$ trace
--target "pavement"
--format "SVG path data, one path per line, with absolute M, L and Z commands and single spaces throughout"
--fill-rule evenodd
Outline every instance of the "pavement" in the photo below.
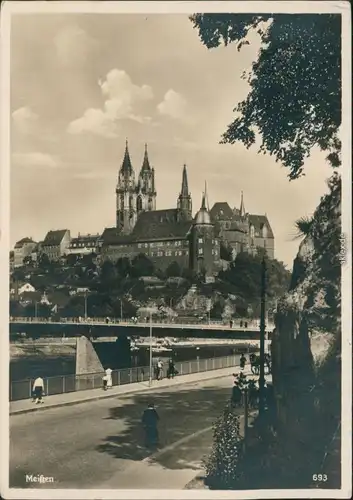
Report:
M 172 388 L 176 386 L 215 379 L 221 377 L 230 376 L 235 372 L 239 372 L 239 366 L 186 375 L 179 375 L 173 379 L 166 379 L 152 382 L 152 387 L 149 386 L 149 382 L 144 382 L 115 386 L 104 392 L 102 388 L 96 389 L 79 391 L 43 397 L 44 404 L 38 404 L 32 403 L 32 399 L 27 399 L 10 402 L 10 415 L 12 415 L 47 410 L 56 407 L 74 405 L 85 403 L 95 400 L 110 398 L 116 398 L 128 394 L 139 392 L 152 392 L 158 389 L 168 387 Z M 250 374 L 250 369 L 248 366 L 247 370 Z
M 208 455 L 212 441 L 212 425 L 231 395 L 233 369 L 218 370 L 222 375 L 212 372 L 207 372 L 212 378 L 191 381 L 190 375 L 187 383 L 177 383 L 177 379 L 167 385 L 163 380 L 148 391 L 141 390 L 102 399 L 92 399 L 84 404 L 68 406 L 53 406 L 44 411 L 34 411 L 29 415 L 18 413 L 10 418 L 10 488 L 125 489 L 153 488 L 166 489 L 183 489 L 202 469 L 202 458 Z M 142 413 L 150 401 L 154 402 L 160 417 L 160 449 L 152 456 L 143 445 L 143 436 L 140 422 Z M 53 478 L 53 482 L 40 483 L 26 482 L 26 476 L 39 475 Z

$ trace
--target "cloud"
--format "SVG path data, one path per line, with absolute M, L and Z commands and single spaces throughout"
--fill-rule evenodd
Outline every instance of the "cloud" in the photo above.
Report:
M 163 115 L 168 116 L 174 119 L 182 120 L 186 118 L 187 114 L 187 103 L 184 97 L 180 94 L 172 89 L 171 89 L 166 92 L 163 100 L 157 107 L 158 112 Z
M 98 42 L 93 38 L 88 35 L 85 31 L 75 24 L 71 24 L 63 27 L 56 35 L 53 40 L 56 49 L 57 57 L 63 66 L 72 67 L 82 66 L 86 61 L 90 53 L 98 46 Z
M 147 85 L 138 86 L 133 83 L 129 75 L 124 70 L 113 69 L 107 75 L 105 81 L 98 81 L 102 94 L 106 99 L 101 109 L 94 108 L 90 108 L 85 111 L 82 117 L 75 120 L 68 125 L 67 131 L 72 134 L 76 134 L 88 132 L 107 137 L 115 137 L 118 132 L 117 123 L 122 120 L 129 119 L 141 123 L 145 123 L 150 122 L 151 118 L 139 115 L 134 112 L 134 108 L 140 104 L 153 98 L 153 92 L 151 87 Z
M 84 112 L 83 116 L 71 122 L 68 126 L 67 131 L 71 134 L 81 134 L 86 132 L 91 133 L 104 137 L 111 138 L 116 137 L 118 133 L 118 129 L 117 124 L 100 109 L 90 108 Z
M 60 160 L 56 157 L 49 154 L 38 152 L 30 152 L 28 153 L 12 153 L 12 160 L 14 165 L 22 167 L 37 168 L 47 168 L 52 169 L 60 167 Z
M 16 110 L 12 113 L 12 118 L 15 125 L 17 131 L 24 134 L 29 134 L 33 133 L 38 122 L 38 115 L 32 111 L 31 107 L 26 106 L 20 108 Z

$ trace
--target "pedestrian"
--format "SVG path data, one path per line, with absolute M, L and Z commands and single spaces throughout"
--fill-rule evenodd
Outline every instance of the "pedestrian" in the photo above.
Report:
M 43 403 L 44 403 L 42 397 L 44 394 L 44 383 L 43 378 L 39 376 L 39 377 L 36 378 L 33 385 L 33 393 L 35 398 L 34 400 L 36 404 Z
M 233 407 L 236 407 L 240 405 L 242 397 L 242 393 L 241 390 L 237 384 L 236 380 L 234 383 L 234 385 L 232 391 L 232 395 L 231 400 Z
M 174 363 L 172 359 L 170 359 L 169 362 L 168 370 L 167 371 L 167 375 L 168 379 L 173 378 L 174 378 L 175 374 L 175 368 Z
M 241 370 L 244 370 L 246 363 L 246 356 L 245 358 L 244 353 L 242 353 L 240 359 L 240 366 Z
M 158 358 L 157 366 L 158 372 L 157 379 L 160 380 L 163 378 L 163 363 L 160 358 L 159 360 Z
M 107 368 L 105 372 L 105 373 L 107 377 L 107 389 L 112 388 L 112 370 L 109 368 Z
M 103 385 L 103 390 L 106 391 L 107 389 L 108 378 L 106 374 L 102 377 Z
M 144 429 L 145 433 L 145 443 L 146 447 L 155 447 L 158 445 L 159 437 L 158 432 L 158 428 L 159 416 L 155 408 L 153 403 L 149 403 L 147 409 L 143 411 L 142 420 L 142 425 Z

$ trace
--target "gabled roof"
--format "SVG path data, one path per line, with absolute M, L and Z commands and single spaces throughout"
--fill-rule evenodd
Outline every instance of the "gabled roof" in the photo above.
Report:
M 127 235 L 121 234 L 121 232 L 115 227 L 111 227 L 113 228 L 105 228 L 101 236 L 101 239 L 103 246 L 107 246 L 117 244 L 127 244 L 131 243 L 132 240 L 131 235 Z
M 192 221 L 178 220 L 178 209 L 167 209 L 165 210 L 148 211 L 140 214 L 132 234 L 135 241 L 161 240 L 171 238 L 186 238 L 192 224 Z
M 220 219 L 223 220 L 228 220 L 233 218 L 233 212 L 228 203 L 226 202 L 219 202 L 215 203 L 210 211 L 211 218 L 214 220 Z
M 46 236 L 42 244 L 42 246 L 50 246 L 59 245 L 64 237 L 68 229 L 62 229 L 64 230 L 59 230 L 49 231 Z
M 22 248 L 23 245 L 27 243 L 32 243 L 36 244 L 37 243 L 33 241 L 32 238 L 26 237 L 24 238 L 23 238 L 17 242 L 16 243 L 14 248 Z
M 254 226 L 255 230 L 261 231 L 264 225 L 266 226 L 267 230 L 267 237 L 270 238 L 274 238 L 274 236 L 273 232 L 266 215 L 261 215 L 249 214 L 249 223 Z

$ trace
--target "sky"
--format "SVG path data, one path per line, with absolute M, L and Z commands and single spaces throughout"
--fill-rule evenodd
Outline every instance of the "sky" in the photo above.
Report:
M 235 45 L 209 50 L 201 44 L 197 33 L 186 15 L 70 14 L 13 15 L 11 29 L 11 164 L 10 246 L 26 235 L 40 242 L 48 230 L 69 228 L 72 236 L 85 233 L 97 233 L 115 225 L 115 193 L 117 174 L 121 164 L 127 139 L 134 169 L 137 174 L 142 164 L 145 142 L 148 146 L 150 162 L 155 168 L 157 195 L 157 209 L 174 208 L 180 190 L 183 164 L 187 166 L 194 213 L 200 207 L 203 188 L 206 180 L 210 208 L 216 201 L 227 201 L 231 207 L 239 207 L 242 190 L 244 194 L 245 209 L 250 213 L 267 215 L 275 237 L 275 256 L 290 268 L 298 249 L 294 221 L 301 217 L 312 214 L 327 189 L 326 179 L 332 174 L 323 154 L 315 150 L 305 165 L 306 176 L 290 183 L 287 171 L 270 156 L 258 154 L 256 146 L 247 150 L 243 144 L 219 145 L 220 137 L 234 117 L 233 108 L 248 95 L 249 87 L 241 77 L 243 70 L 249 70 L 258 53 L 260 42 L 256 35 L 251 36 L 251 43 L 238 52 Z

